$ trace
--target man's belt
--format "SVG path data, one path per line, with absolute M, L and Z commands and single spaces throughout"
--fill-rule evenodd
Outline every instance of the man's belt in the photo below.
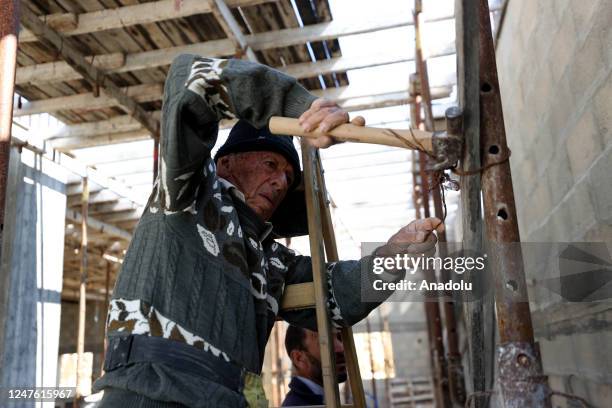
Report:
M 184 372 L 188 372 L 194 375 L 224 386 L 237 392 L 242 392 L 244 381 L 244 374 L 245 370 L 238 366 L 188 344 L 154 336 L 138 335 L 119 336 L 110 337 L 104 364 L 105 371 L 109 371 L 136 363 L 160 363 Z

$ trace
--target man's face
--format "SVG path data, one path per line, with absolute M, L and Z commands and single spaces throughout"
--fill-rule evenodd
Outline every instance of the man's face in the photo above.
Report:
M 305 330 L 306 335 L 303 343 L 309 364 L 305 364 L 304 374 L 299 374 L 319 384 L 322 385 L 323 381 L 322 376 L 320 348 L 318 338 L 318 333 L 313 331 Z M 337 379 L 339 383 L 346 381 L 347 375 L 343 344 L 340 331 L 333 331 L 334 341 L 333 343 L 335 356 Z
M 245 196 L 246 202 L 263 220 L 269 220 L 276 209 L 285 196 L 294 179 L 294 170 L 290 163 L 279 153 L 268 151 L 249 152 L 230 154 L 219 159 L 217 170 L 218 175 L 233 183 Z

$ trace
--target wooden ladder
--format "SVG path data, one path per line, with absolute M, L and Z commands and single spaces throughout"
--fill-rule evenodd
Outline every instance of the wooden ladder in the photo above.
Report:
M 281 305 L 281 309 L 298 309 L 315 307 L 316 311 L 324 391 L 325 389 L 325 407 L 337 408 L 341 406 L 335 364 L 334 344 L 330 319 L 326 304 L 328 293 L 326 275 L 326 262 L 333 262 L 338 261 L 338 254 L 328 201 L 320 156 L 318 150 L 312 147 L 302 138 L 301 145 L 303 163 L 309 234 L 312 263 L 313 282 L 291 285 L 287 285 Z M 344 328 L 341 330 L 347 369 L 353 401 L 353 407 L 360 408 L 366 407 L 364 390 L 359 369 L 352 328 Z

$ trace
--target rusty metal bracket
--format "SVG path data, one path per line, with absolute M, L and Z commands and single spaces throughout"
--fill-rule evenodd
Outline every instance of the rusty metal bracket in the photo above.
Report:
M 463 112 L 457 107 L 452 107 L 447 109 L 445 113 L 447 126 L 446 132 L 435 132 L 432 139 L 433 155 L 436 162 L 428 170 L 438 171 L 454 167 L 461 157 L 463 149 Z
M 538 349 L 533 343 L 523 342 L 507 342 L 498 346 L 497 356 L 499 371 L 499 383 L 505 404 L 505 408 L 541 407 L 549 405 L 551 392 L 548 386 L 547 377 L 542 374 L 541 360 Z

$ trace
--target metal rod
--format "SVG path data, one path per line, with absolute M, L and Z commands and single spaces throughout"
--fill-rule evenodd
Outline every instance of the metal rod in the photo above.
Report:
M 326 304 L 327 294 L 327 285 L 324 279 L 325 269 L 325 264 L 322 234 L 320 229 L 321 221 L 319 198 L 319 191 L 320 187 L 316 175 L 316 150 L 308 144 L 306 140 L 302 139 L 301 144 L 304 172 L 305 187 L 312 266 L 313 279 L 315 294 L 316 313 L 323 382 L 325 393 L 325 406 L 336 408 L 340 406 L 339 392 L 338 388 L 333 346 L 333 341 L 329 317 Z
M 506 139 L 503 114 L 497 72 L 495 52 L 491 30 L 489 8 L 487 0 L 480 0 L 480 112 L 481 152 L 484 169 L 481 177 L 487 241 L 493 245 L 489 259 L 493 270 L 495 282 L 495 300 L 500 344 L 498 350 L 498 365 L 500 386 L 505 407 L 550 407 L 547 379 L 543 375 L 540 355 L 535 343 L 522 256 L 510 165 L 508 160 L 509 152 Z M 494 162 L 498 164 L 487 167 Z
M 428 337 L 432 367 L 432 373 L 436 406 L 442 408 L 451 407 L 450 398 L 448 390 L 448 379 L 446 373 L 446 362 L 442 331 L 442 323 L 439 305 L 438 301 L 433 299 L 424 299 L 424 306 L 428 330 Z M 422 205 L 424 217 L 430 217 L 429 188 L 428 176 L 425 171 L 426 161 L 426 157 L 424 153 L 419 152 L 419 165 L 420 185 L 422 201 Z M 415 103 L 411 110 L 411 122 L 412 126 L 421 126 L 422 122 L 420 112 L 420 106 L 421 98 L 419 92 L 420 87 L 418 81 L 417 75 L 410 75 L 410 94 L 414 96 Z M 429 270 L 424 270 L 425 279 L 429 282 L 436 282 L 435 271 Z
M 344 352 L 350 387 L 353 398 L 353 406 L 356 408 L 366 408 L 366 403 L 362 380 L 355 346 L 352 328 L 348 327 L 341 328 L 341 334 L 344 347 Z M 317 153 L 317 179 L 320 187 L 319 192 L 319 202 L 322 221 L 321 227 L 323 235 L 325 250 L 328 262 L 334 262 L 339 260 L 339 258 L 331 216 L 322 165 L 319 155 Z
M 0 0 L 0 78 L 2 78 L 0 82 L 0 244 L 2 241 L 2 233 L 4 225 L 4 212 L 9 160 L 10 158 L 10 146 L 12 122 L 13 118 L 13 107 L 18 39 L 20 2 L 16 0 Z
M 464 405 L 466 397 L 463 376 L 463 370 L 459 348 L 457 328 L 455 313 L 455 304 L 452 300 L 453 296 L 451 291 L 444 291 L 442 303 L 443 308 L 448 351 L 447 358 L 447 373 L 450 396 L 453 404 Z M 422 55 L 421 36 L 421 27 L 420 23 L 422 11 L 420 5 L 420 0 L 417 0 L 415 9 L 414 22 L 416 42 L 416 53 L 415 60 L 420 82 L 420 90 L 425 117 L 425 130 L 435 132 L 427 64 Z M 434 207 L 434 215 L 441 220 L 445 220 L 445 215 L 439 186 L 431 190 Z M 451 279 L 449 271 L 442 267 L 440 271 L 442 281 L 447 282 Z M 439 243 L 447 243 L 446 234 L 444 230 L 437 235 Z M 447 254 L 445 245 L 438 246 L 440 258 L 445 258 Z
M 87 226 L 89 196 L 88 177 L 83 177 L 82 182 L 81 209 L 82 213 L 81 228 L 81 241 L 80 252 L 81 256 L 80 275 L 79 300 L 78 330 L 77 339 L 77 376 L 75 400 L 75 406 L 79 406 L 82 395 L 81 390 L 81 379 L 83 375 L 84 363 L 83 359 L 84 357 L 86 313 L 86 291 L 88 263 L 87 254 L 88 245 Z

